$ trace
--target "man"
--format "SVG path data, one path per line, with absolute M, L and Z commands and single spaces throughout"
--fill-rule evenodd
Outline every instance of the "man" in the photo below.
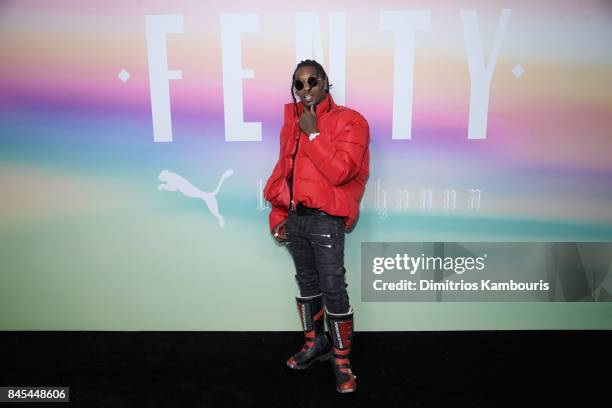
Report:
M 292 78 L 291 92 L 294 102 L 285 105 L 283 127 L 281 131 L 279 159 L 264 189 L 264 196 L 272 205 L 270 216 L 270 229 L 277 241 L 286 245 L 294 261 L 300 294 L 296 299 L 305 336 L 305 343 L 301 350 L 288 359 L 287 364 L 291 369 L 302 370 L 317 362 L 331 359 L 338 391 L 344 393 L 356 391 L 356 382 L 349 359 L 353 330 L 353 312 L 346 289 L 344 261 L 344 248 L 345 232 L 352 228 L 358 217 L 359 205 L 369 173 L 369 129 L 367 121 L 356 111 L 336 104 L 329 92 L 331 86 L 324 68 L 314 60 L 304 60 L 297 65 Z M 330 346 L 324 330 L 324 312 L 333 344 Z

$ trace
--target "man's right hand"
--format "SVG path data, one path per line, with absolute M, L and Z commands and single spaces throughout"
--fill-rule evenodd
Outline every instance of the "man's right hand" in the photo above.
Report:
M 282 221 L 273 229 L 273 235 L 276 241 L 280 243 L 282 243 L 287 240 L 285 226 L 285 225 L 287 221 L 286 219 Z

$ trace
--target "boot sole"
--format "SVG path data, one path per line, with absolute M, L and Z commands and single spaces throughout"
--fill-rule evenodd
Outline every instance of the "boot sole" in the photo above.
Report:
M 300 365 L 292 366 L 287 363 L 286 365 L 290 368 L 296 370 L 304 370 L 309 368 L 316 363 L 326 361 L 330 359 L 331 357 L 331 352 L 324 354 L 312 360 L 308 363 Z
M 355 391 L 356 391 L 357 387 L 355 386 L 354 388 L 346 390 L 342 390 L 338 387 L 336 387 L 336 390 L 340 393 L 351 393 Z

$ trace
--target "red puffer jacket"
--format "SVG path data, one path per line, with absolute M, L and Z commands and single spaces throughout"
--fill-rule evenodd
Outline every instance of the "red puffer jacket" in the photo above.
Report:
M 264 189 L 264 198 L 273 205 L 269 218 L 271 231 L 282 221 L 287 218 L 290 204 L 290 195 L 288 179 L 291 175 L 293 156 L 298 138 L 300 138 L 293 177 L 293 199 L 296 206 L 300 201 L 305 206 L 322 210 L 332 215 L 345 217 L 345 229 L 350 231 L 359 214 L 359 204 L 364 191 L 369 172 L 369 126 L 364 117 L 354 110 L 335 104 L 330 94 L 316 107 L 317 125 L 320 134 L 311 142 L 308 137 L 298 126 L 299 118 L 303 111 L 303 104 L 297 103 L 298 113 L 296 117 L 293 103 L 285 104 L 284 122 L 280 135 L 280 152 L 278 161 Z

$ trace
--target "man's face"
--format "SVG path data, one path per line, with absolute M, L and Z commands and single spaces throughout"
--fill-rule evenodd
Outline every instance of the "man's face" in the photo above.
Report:
M 307 67 L 302 67 L 297 70 L 295 76 L 295 80 L 301 80 L 304 86 L 301 90 L 297 90 L 294 82 L 294 89 L 296 94 L 307 109 L 311 106 L 315 106 L 321 102 L 326 96 L 325 88 L 327 87 L 327 81 L 325 81 L 317 75 L 316 67 L 305 66 Z M 307 80 L 311 77 L 318 78 L 318 80 L 315 85 L 311 87 Z

